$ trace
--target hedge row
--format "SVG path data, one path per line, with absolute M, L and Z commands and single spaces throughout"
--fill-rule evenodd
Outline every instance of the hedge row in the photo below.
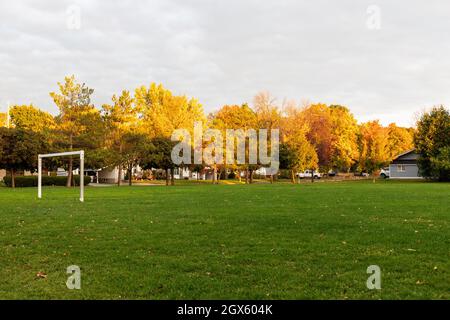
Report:
M 37 187 L 38 183 L 38 176 L 15 176 L 15 187 Z M 42 176 L 42 186 L 65 186 L 67 181 L 67 177 L 61 176 Z M 6 175 L 3 179 L 6 186 L 11 187 L 11 177 Z M 84 182 L 85 186 L 91 182 L 91 178 L 88 176 L 84 176 Z M 79 186 L 80 180 L 80 176 L 76 175 L 78 176 L 74 176 L 75 185 Z

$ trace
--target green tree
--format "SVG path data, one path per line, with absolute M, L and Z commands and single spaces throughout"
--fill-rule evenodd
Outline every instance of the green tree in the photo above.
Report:
M 435 156 L 430 158 L 431 166 L 433 171 L 441 173 L 440 178 L 442 181 L 446 181 L 450 180 L 450 175 L 448 174 L 450 171 L 450 147 L 444 147 L 439 150 L 439 153 Z
M 280 161 L 279 169 L 282 170 L 289 170 L 289 171 L 291 175 L 291 182 L 295 184 L 295 172 L 293 175 L 292 172 L 294 165 L 294 160 L 295 156 L 294 152 L 290 147 L 290 146 L 284 143 L 281 143 L 279 147 L 279 163 Z
M 304 135 L 299 135 L 294 138 L 294 137 L 287 142 L 280 144 L 280 149 L 279 153 L 280 161 L 280 169 L 286 169 L 290 171 L 292 184 L 296 182 L 295 179 L 296 173 L 301 172 L 307 169 L 317 168 L 318 164 L 318 159 L 317 154 L 314 148 L 308 141 Z
M 45 153 L 48 149 L 45 138 L 40 134 L 20 129 L 0 127 L 0 168 L 4 169 L 10 172 L 13 189 L 15 186 L 15 176 L 17 171 L 23 171 L 27 170 L 34 171 L 37 167 L 37 158 L 39 153 Z
M 59 109 L 60 112 L 56 119 L 58 138 L 57 144 L 61 149 L 72 151 L 74 147 L 81 148 L 87 147 L 91 149 L 97 145 L 92 143 L 99 140 L 95 138 L 101 133 L 100 123 L 100 116 L 99 112 L 91 103 L 91 96 L 95 90 L 89 88 L 84 84 L 78 83 L 73 75 L 69 77 L 65 77 L 64 83 L 58 83 L 59 93 L 51 92 L 50 95 Z M 67 186 L 70 187 L 73 183 L 73 158 L 69 157 Z
M 121 159 L 121 163 L 127 170 L 128 181 L 130 186 L 132 185 L 132 169 L 136 166 L 142 163 L 145 163 L 145 158 L 148 150 L 152 150 L 152 145 L 150 139 L 146 135 L 139 133 L 132 133 L 130 132 L 125 134 L 122 138 L 122 151 L 120 155 Z
M 450 170 L 448 164 L 450 161 L 449 153 L 450 141 L 450 112 L 442 106 L 432 108 L 430 112 L 424 113 L 417 123 L 417 130 L 414 139 L 416 150 L 420 155 L 419 164 L 420 173 L 423 177 L 435 179 L 442 181 L 450 181 Z
M 175 144 L 170 138 L 162 137 L 156 137 L 151 140 L 146 149 L 146 155 L 140 163 L 141 167 L 144 169 L 150 169 L 154 168 L 161 169 L 165 170 L 166 176 L 166 185 L 169 185 L 169 176 L 172 185 L 174 185 L 174 172 L 175 165 L 172 161 L 171 156 L 172 150 Z

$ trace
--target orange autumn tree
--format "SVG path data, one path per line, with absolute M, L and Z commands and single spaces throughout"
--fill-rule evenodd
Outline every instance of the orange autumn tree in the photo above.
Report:
M 309 128 L 307 136 L 309 141 L 313 144 L 317 152 L 320 166 L 323 171 L 327 171 L 331 169 L 343 170 L 348 172 L 358 159 L 358 148 L 357 137 L 359 129 L 355 118 L 348 108 L 338 105 L 313 104 L 305 108 L 302 113 L 303 117 Z
M 6 124 L 7 120 L 7 116 L 6 113 L 0 113 L 0 127 L 2 127 L 6 126 L 7 122 Z
M 308 141 L 307 136 L 310 129 L 303 116 L 302 109 L 296 106 L 294 102 L 290 101 L 283 108 L 283 117 L 281 121 L 280 152 L 280 161 L 282 166 L 287 166 L 282 168 L 290 170 L 291 182 L 295 184 L 295 179 L 296 173 L 304 171 L 312 168 L 316 169 L 318 166 L 318 157 L 314 146 Z
M 314 147 L 317 153 L 319 165 L 322 170 L 327 171 L 332 167 L 332 159 L 334 138 L 333 135 L 333 123 L 330 111 L 327 105 L 323 104 L 314 104 L 305 108 L 302 113 L 304 120 L 310 129 L 307 134 L 307 138 Z
M 389 136 L 388 134 L 388 130 L 380 124 L 378 120 L 364 123 L 360 126 L 360 132 L 358 137 L 359 149 L 359 169 L 375 176 L 378 170 L 389 163 L 390 158 L 389 154 L 388 141 Z

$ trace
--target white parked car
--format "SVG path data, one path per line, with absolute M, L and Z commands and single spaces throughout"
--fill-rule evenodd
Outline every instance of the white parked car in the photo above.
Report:
M 314 174 L 314 179 L 320 179 L 322 176 L 320 172 L 316 171 L 314 171 L 314 173 L 310 170 L 306 170 L 303 172 L 298 173 L 298 175 L 300 179 L 307 178 L 311 178 L 312 176 L 312 174 Z
M 385 178 L 389 178 L 390 176 L 390 171 L 389 167 L 388 167 L 381 169 L 380 176 L 380 177 Z

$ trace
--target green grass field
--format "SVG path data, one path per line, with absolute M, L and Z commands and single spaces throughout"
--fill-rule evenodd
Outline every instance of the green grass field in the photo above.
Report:
M 271 185 L 184 185 L 172 187 L 154 186 L 87 188 L 85 204 L 78 201 L 78 189 L 44 188 L 44 199 L 37 201 L 35 188 L 15 189 L 0 188 L 0 299 L 310 299 L 450 299 L 450 184 L 406 182 L 357 182 L 321 183 L 294 185 L 283 183 Z M 81 290 L 66 289 L 66 267 L 74 264 L 80 266 L 82 271 Z M 366 289 L 368 265 L 380 265 L 382 272 L 382 290 Z M 47 274 L 46 278 L 36 277 L 37 272 Z

